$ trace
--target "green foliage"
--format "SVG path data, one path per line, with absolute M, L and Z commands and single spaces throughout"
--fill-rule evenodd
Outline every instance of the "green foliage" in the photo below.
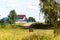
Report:
M 57 22 L 57 16 L 58 10 L 57 12 L 58 9 L 57 4 L 54 0 L 50 1 L 52 0 L 41 0 L 43 4 L 42 10 L 44 13 L 45 17 L 44 17 L 46 22 L 50 24 L 54 21 L 56 20 Z
M 49 36 L 42 35 L 36 34 L 32 34 L 34 35 L 27 36 L 22 39 L 23 40 L 53 40 L 53 38 Z
M 34 23 L 29 26 L 36 29 L 50 29 L 54 26 L 50 24 L 46 24 L 38 23 Z
M 54 28 L 54 33 L 58 34 L 56 33 L 59 32 L 55 30 L 58 30 L 57 26 L 58 28 L 58 23 L 57 19 L 60 17 L 58 17 L 58 13 L 60 6 L 60 4 L 54 0 L 50 1 L 52 0 L 40 0 L 43 5 L 42 6 L 42 11 L 43 11 L 45 16 L 45 20 L 48 24 L 52 24 L 53 25 L 55 29 Z
M 60 21 L 58 21 L 58 25 L 57 23 L 59 30 L 60 28 Z
M 28 21 L 36 22 L 35 18 L 31 17 L 30 18 L 29 16 Z
M 1 19 L 0 23 L 2 28 L 4 28 L 6 26 L 5 23 L 4 19 Z
M 15 24 L 11 24 L 9 25 L 8 25 L 4 28 L 12 28 L 10 29 L 20 28 L 23 26 Z
M 12 24 L 11 23 L 11 28 L 19 28 L 24 27 L 22 25 Z
M 11 24 L 15 23 L 15 22 L 17 18 L 17 16 L 15 10 L 11 10 L 9 15 L 8 16 L 9 20 L 7 21 Z

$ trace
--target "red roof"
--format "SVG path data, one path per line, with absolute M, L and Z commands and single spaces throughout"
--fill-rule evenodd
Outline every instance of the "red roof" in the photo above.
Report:
M 26 16 L 27 15 L 17 15 L 18 18 L 22 18 L 22 20 L 25 16 L 25 21 L 27 19 Z
M 24 15 L 17 15 L 17 17 L 22 18 L 27 17 Z

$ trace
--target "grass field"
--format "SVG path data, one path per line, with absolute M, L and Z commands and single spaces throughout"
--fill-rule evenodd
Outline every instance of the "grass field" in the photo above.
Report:
M 47 36 L 50 35 L 53 39 L 54 33 L 53 35 L 53 30 L 43 30 L 37 29 L 33 31 L 35 32 L 29 32 L 29 30 L 27 29 L 0 29 L 0 40 L 20 40 L 24 37 L 29 35 L 34 34 L 47 35 Z M 60 39 L 57 38 L 56 40 L 60 40 Z

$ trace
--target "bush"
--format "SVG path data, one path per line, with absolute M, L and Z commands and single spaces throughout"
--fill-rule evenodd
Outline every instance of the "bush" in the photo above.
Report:
M 37 29 L 48 29 L 54 26 L 50 24 L 49 24 L 37 23 L 33 23 L 35 24 L 31 24 L 30 27 Z
M 21 39 L 24 40 L 52 40 L 54 39 L 50 36 L 42 35 L 36 34 L 32 34 L 34 35 L 27 36 Z
M 6 25 L 5 21 L 3 20 L 5 19 L 1 19 L 0 22 L 1 28 L 4 28 Z

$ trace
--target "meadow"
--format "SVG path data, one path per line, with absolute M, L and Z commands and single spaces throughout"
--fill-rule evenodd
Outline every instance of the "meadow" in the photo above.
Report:
M 21 28 L 22 27 L 12 28 L 12 25 L 11 27 L 8 23 L 6 26 L 6 28 L 1 28 L 0 26 L 0 40 L 60 40 L 60 36 L 58 34 L 54 39 L 54 34 L 53 31 L 55 30 L 51 29 L 33 29 L 33 32 L 29 32 L 29 29 Z M 22 26 L 26 23 L 23 23 L 19 24 L 15 24 L 17 25 L 21 25 Z
M 54 40 L 60 40 L 59 37 L 54 38 L 54 35 L 53 30 L 49 30 L 45 29 L 47 30 L 38 29 L 34 29 L 34 31 L 33 32 L 29 32 L 29 29 L 22 29 L 18 28 L 14 29 L 7 29 L 3 28 L 3 30 L 1 27 L 0 32 L 0 40 L 22 40 L 24 38 L 30 36 L 28 35 L 36 34 L 49 36 L 50 37 L 54 39 L 52 40 L 56 39 Z

